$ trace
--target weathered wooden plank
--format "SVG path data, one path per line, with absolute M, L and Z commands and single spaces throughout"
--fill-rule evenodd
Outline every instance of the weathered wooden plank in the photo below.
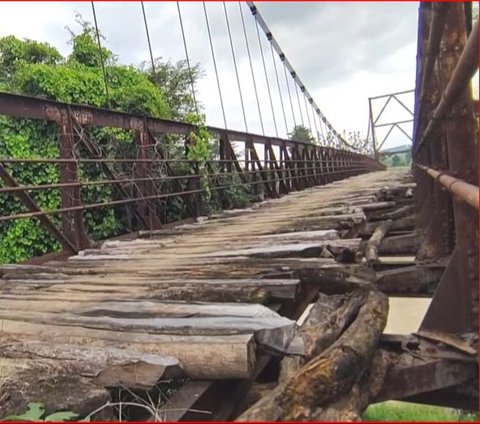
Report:
M 54 324 L 42 324 L 37 321 L 23 322 L 5 318 L 2 323 L 2 337 L 7 338 L 11 337 L 20 340 L 35 340 L 49 343 L 53 345 L 60 340 L 66 344 L 104 348 L 120 348 L 160 356 L 173 356 L 179 360 L 187 376 L 198 379 L 248 378 L 252 373 L 255 363 L 255 344 L 253 334 L 231 335 L 223 336 L 215 335 L 211 336 L 167 335 L 133 332 L 123 332 Z
M 80 327 L 121 332 L 142 332 L 150 334 L 175 335 L 202 335 L 207 336 L 245 334 L 254 334 L 257 344 L 267 346 L 280 352 L 284 351 L 293 337 L 295 328 L 295 322 L 280 316 L 269 309 L 269 313 L 277 315 L 276 317 L 238 317 L 232 316 L 208 317 L 180 318 L 115 318 L 107 316 L 90 317 L 71 313 L 58 313 L 6 310 L 0 309 L 0 319 L 8 319 L 13 314 L 18 314 L 21 321 L 51 325 L 55 324 L 72 327 Z
M 387 220 L 378 225 L 373 234 L 368 241 L 366 245 L 365 252 L 365 257 L 367 264 L 372 265 L 378 263 L 378 253 L 379 247 L 382 241 L 392 226 L 393 222 L 392 220 Z
M 154 388 L 161 379 L 173 379 L 183 377 L 184 373 L 181 365 L 177 359 L 169 356 L 158 356 L 125 349 L 89 347 L 59 343 L 49 343 L 38 341 L 26 341 L 10 340 L 4 338 L 0 347 L 0 354 L 2 358 L 32 359 L 41 358 L 56 361 L 64 361 L 69 363 L 69 375 L 62 378 L 76 376 L 90 379 L 97 387 L 113 387 L 148 390 Z M 27 374 L 24 384 L 30 386 L 30 380 Z M 27 387 L 21 391 L 25 393 L 29 390 Z M 8 374 L 2 376 L 8 379 Z M 31 396 L 26 395 L 30 400 Z

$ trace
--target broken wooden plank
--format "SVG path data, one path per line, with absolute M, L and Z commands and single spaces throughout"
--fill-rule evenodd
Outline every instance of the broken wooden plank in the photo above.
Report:
M 168 335 L 101 330 L 89 328 L 51 324 L 42 324 L 36 321 L 26 322 L 4 319 L 2 323 L 2 330 L 3 338 L 14 338 L 18 340 L 22 340 L 47 342 L 53 345 L 60 340 L 65 344 L 96 347 L 104 349 L 119 348 L 160 356 L 173 356 L 179 360 L 187 376 L 196 379 L 212 379 L 245 378 L 250 377 L 255 365 L 255 344 L 253 334 L 232 335 L 224 336 L 214 335 L 210 336 Z
M 387 220 L 378 225 L 373 234 L 368 241 L 365 250 L 365 258 L 368 265 L 372 265 L 378 263 L 378 250 L 381 243 L 385 236 L 388 232 L 393 224 L 393 220 Z
M 177 359 L 169 356 L 160 356 L 133 351 L 129 349 L 89 347 L 59 343 L 54 344 L 38 341 L 26 341 L 10 340 L 4 338 L 0 347 L 1 358 L 34 359 L 40 358 L 68 363 L 69 375 L 64 375 L 63 378 L 76 376 L 90 379 L 97 387 L 137 389 L 148 390 L 154 388 L 161 379 L 176 379 L 185 376 L 181 365 Z M 24 384 L 30 385 L 30 380 L 27 375 Z M 26 388 L 21 391 L 26 394 Z M 8 378 L 7 374 L 2 377 Z M 58 384 L 63 384 L 59 380 Z M 30 400 L 35 400 L 28 396 Z
M 375 284 L 379 290 L 391 296 L 398 296 L 413 295 L 417 296 L 424 295 L 432 295 L 443 273 L 443 268 L 429 268 L 417 266 L 405 266 L 407 267 L 394 268 L 376 272 L 375 280 Z
M 356 318 L 337 340 L 327 349 L 313 358 L 295 372 L 294 376 L 285 383 L 279 385 L 271 392 L 242 414 L 236 421 L 268 421 L 309 420 L 317 416 L 321 408 L 336 400 L 350 391 L 354 385 L 362 376 L 372 361 L 379 338 L 385 326 L 388 312 L 388 298 L 376 291 L 370 291 L 365 302 L 360 308 Z
M 386 237 L 382 240 L 378 250 L 380 254 L 384 255 L 399 254 L 415 254 L 420 246 L 420 235 L 415 232 L 410 233 L 402 235 Z

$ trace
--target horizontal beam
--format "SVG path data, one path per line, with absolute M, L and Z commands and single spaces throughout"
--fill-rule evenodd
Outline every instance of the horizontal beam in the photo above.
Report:
M 408 90 L 392 93 L 382 95 L 371 97 L 369 97 L 370 100 L 374 100 L 388 97 L 400 95 L 412 93 L 416 90 L 411 89 L 413 90 Z
M 141 130 L 145 124 L 149 130 L 155 133 L 186 135 L 195 130 L 195 126 L 191 124 L 164 119 L 141 116 L 84 105 L 72 104 L 46 99 L 3 92 L 0 92 L 0 115 L 18 118 L 45 120 L 60 123 L 64 122 L 68 110 L 73 115 L 80 125 L 85 126 L 111 127 L 135 130 Z M 268 144 L 291 147 L 298 146 L 309 149 L 314 148 L 318 151 L 329 149 L 347 153 L 344 149 L 335 149 L 299 141 L 272 137 L 209 126 L 207 128 L 214 136 L 227 138 L 231 141 L 250 142 L 264 145 Z M 367 157 L 356 152 L 348 152 L 350 154 Z
M 469 205 L 478 210 L 479 208 L 479 188 L 462 180 L 449 176 L 442 171 L 438 171 L 422 165 L 416 164 L 414 164 L 436 180 L 450 192 Z

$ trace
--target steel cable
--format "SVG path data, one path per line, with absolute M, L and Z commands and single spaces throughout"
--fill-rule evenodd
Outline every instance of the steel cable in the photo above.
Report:
M 275 58 L 273 46 L 270 40 L 271 55 L 272 57 L 272 63 L 273 61 L 275 75 L 278 89 L 282 112 L 283 114 L 284 121 L 286 134 L 288 138 L 288 127 L 285 110 L 283 100 L 282 92 L 279 79 L 278 74 Z
M 100 38 L 95 8 L 94 3 L 95 2 L 91 1 L 91 5 L 93 14 L 94 21 L 98 46 L 101 66 L 103 74 L 105 89 L 105 91 L 107 102 L 108 107 L 111 108 L 110 96 L 109 95 L 107 76 L 106 71 L 102 49 Z
M 208 14 L 205 2 L 203 0 L 202 4 L 203 4 L 204 15 L 206 23 L 209 41 L 212 56 L 218 89 L 221 107 L 224 123 L 225 129 L 227 129 L 227 124 L 226 117 L 221 88 L 218 71 L 216 61 L 211 32 L 208 18 Z
M 270 103 L 275 130 L 276 135 L 278 138 L 278 131 L 275 114 L 270 87 L 266 66 L 264 54 L 261 42 L 259 30 L 257 21 L 254 16 L 256 30 L 259 46 L 265 77 L 267 85 L 267 89 Z
M 304 93 L 304 98 L 305 108 L 305 112 L 307 116 L 308 123 L 310 131 L 310 133 L 311 135 L 313 131 L 312 130 L 311 122 L 309 113 L 308 112 L 307 98 L 305 94 Z
M 288 93 L 290 105 L 291 107 L 292 115 L 295 128 L 297 125 L 296 118 L 293 105 L 290 87 L 289 86 L 287 71 L 287 69 L 284 61 L 282 61 L 283 65 L 285 79 Z
M 150 55 L 152 67 L 152 73 L 155 74 L 155 65 L 153 55 L 150 38 L 148 26 L 145 9 L 143 0 L 142 2 L 141 0 L 141 5 L 144 22 L 147 40 Z
M 177 0 L 177 8 L 179 19 L 182 37 L 184 48 L 189 76 L 191 88 L 192 96 L 194 103 L 195 110 L 197 115 L 199 115 L 199 110 L 196 98 L 194 82 L 190 62 L 187 45 L 182 16 L 179 2 Z M 223 110 L 223 103 L 222 108 Z M 225 124 L 226 127 L 226 121 Z
M 302 126 L 305 126 L 304 121 L 303 114 L 302 112 L 300 99 L 298 91 L 298 85 L 294 79 L 294 83 L 297 98 L 300 115 L 302 124 Z M 294 78 L 293 75 L 291 76 Z
M 231 32 L 228 16 L 228 14 L 225 2 L 223 2 L 223 6 L 225 19 L 227 27 L 228 34 L 231 50 L 232 56 L 236 77 L 239 93 L 241 105 L 245 128 L 245 131 L 248 132 L 248 127 L 245 110 L 242 92 L 240 80 L 238 70 L 235 52 Z
M 257 105 L 260 122 L 262 130 L 262 134 L 265 135 L 263 120 L 261 110 L 258 93 L 255 76 L 252 61 L 250 49 L 245 23 L 242 7 L 242 3 L 239 1 L 238 3 L 244 35 L 247 52 L 252 78 Z

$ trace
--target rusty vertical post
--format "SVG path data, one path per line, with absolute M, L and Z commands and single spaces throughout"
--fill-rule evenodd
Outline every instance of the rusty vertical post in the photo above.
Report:
M 379 154 L 377 150 L 377 144 L 375 130 L 374 120 L 373 115 L 372 100 L 373 99 L 369 98 L 369 121 L 370 129 L 372 136 L 372 144 L 373 152 L 375 160 L 379 160 Z
M 63 232 L 67 239 L 79 250 L 81 250 L 89 246 L 89 241 L 85 231 L 83 219 L 83 212 L 79 210 L 77 211 L 69 212 L 62 215 L 62 226 Z M 59 155 L 61 159 L 75 159 L 73 127 L 70 111 L 67 109 L 62 111 L 61 116 L 61 122 L 59 122 Z M 80 187 L 69 187 L 61 189 L 61 208 L 67 208 L 81 206 L 81 200 Z M 78 182 L 78 168 L 76 162 L 68 162 L 59 164 L 59 169 L 60 183 L 67 183 Z
M 425 328 L 455 333 L 478 332 L 478 242 L 477 211 L 470 206 L 454 199 L 453 206 L 456 245 L 421 326 Z M 473 112 L 471 87 L 467 85 L 457 100 L 444 124 L 444 139 L 446 144 L 448 157 L 448 174 L 472 184 L 476 183 L 478 166 L 477 161 L 477 148 L 475 138 L 475 118 Z M 465 16 L 464 3 L 452 3 L 446 20 L 444 33 L 437 63 L 439 70 L 442 92 L 447 87 L 462 51 L 466 44 L 468 28 Z
M 415 168 L 414 172 L 419 182 L 419 195 L 416 200 L 421 204 L 418 215 L 418 225 L 423 235 L 422 241 L 417 253 L 417 259 L 423 261 L 445 261 L 446 257 L 453 251 L 453 215 L 451 199 L 448 194 L 424 175 L 419 175 Z M 422 71 L 418 89 L 419 103 L 416 112 L 422 114 L 418 118 L 417 134 L 421 134 L 426 126 L 425 119 L 432 113 L 441 96 L 442 91 L 438 65 L 434 66 L 432 75 L 424 76 L 426 59 L 431 52 L 426 51 L 430 41 L 431 28 L 440 17 L 436 12 L 438 8 L 438 4 L 432 4 L 428 6 L 422 5 L 421 37 L 425 39 L 419 41 L 424 52 L 419 58 Z M 421 147 L 421 160 L 436 168 L 446 169 L 448 160 L 442 129 L 441 133 L 427 144 Z M 427 85 L 422 87 L 423 82 Z
M 318 165 L 320 169 L 320 184 L 323 185 L 325 184 L 325 177 L 326 179 L 325 172 L 325 167 L 323 162 L 324 158 L 324 148 L 325 147 L 322 146 L 318 147 L 317 155 L 318 161 Z
M 152 162 L 148 162 L 144 161 L 149 158 L 148 152 L 150 141 L 148 130 L 145 121 L 142 126 L 134 131 L 135 140 L 137 147 L 137 158 L 143 161 L 137 164 L 136 172 L 136 176 L 140 178 L 145 178 L 153 177 L 152 172 Z M 148 223 L 148 229 L 156 229 L 161 227 L 161 223 L 157 213 L 156 202 L 155 198 L 138 202 L 138 210 L 144 221 Z M 138 187 L 142 197 L 151 196 L 155 196 L 155 187 L 153 181 L 144 180 L 138 183 Z

